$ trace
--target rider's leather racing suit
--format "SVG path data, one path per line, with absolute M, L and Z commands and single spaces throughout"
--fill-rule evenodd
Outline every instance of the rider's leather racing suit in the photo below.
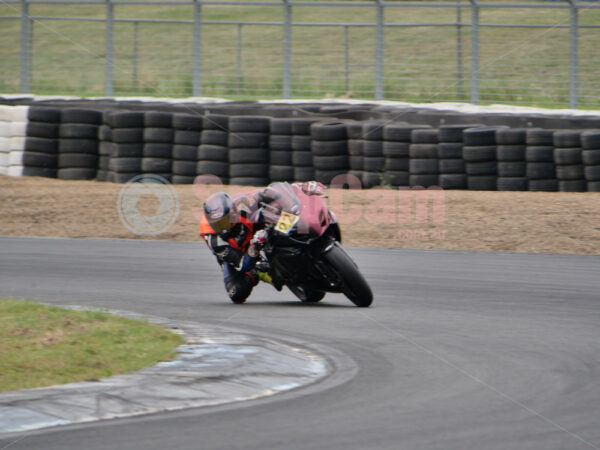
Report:
M 223 268 L 224 282 L 227 293 L 234 303 L 243 303 L 258 283 L 258 274 L 255 268 L 265 237 L 259 231 L 264 229 L 265 224 L 262 218 L 260 202 L 269 202 L 267 188 L 232 197 L 238 216 L 239 222 L 230 230 L 220 235 L 211 233 L 207 227 L 201 223 L 200 232 L 205 241 Z M 297 184 L 306 195 L 325 195 L 325 185 L 314 181 Z

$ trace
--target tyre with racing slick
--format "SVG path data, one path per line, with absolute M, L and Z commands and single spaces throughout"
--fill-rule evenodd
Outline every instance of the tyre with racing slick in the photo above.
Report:
M 335 271 L 341 279 L 343 286 L 343 292 L 357 307 L 367 307 L 371 305 L 373 299 L 373 295 L 370 287 L 359 270 L 357 266 L 351 258 L 337 242 L 328 251 L 323 254 L 323 258 Z

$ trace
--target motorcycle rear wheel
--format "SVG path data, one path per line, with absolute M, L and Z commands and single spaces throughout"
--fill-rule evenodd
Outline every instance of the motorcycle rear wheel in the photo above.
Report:
M 323 254 L 323 258 L 335 269 L 343 281 L 344 285 L 344 293 L 357 307 L 367 307 L 371 305 L 373 299 L 373 295 L 370 287 L 354 262 L 337 242 L 330 250 Z
M 297 297 L 303 302 L 308 303 L 316 303 L 323 299 L 325 295 L 325 291 L 309 288 L 302 286 L 288 286 L 288 289 Z

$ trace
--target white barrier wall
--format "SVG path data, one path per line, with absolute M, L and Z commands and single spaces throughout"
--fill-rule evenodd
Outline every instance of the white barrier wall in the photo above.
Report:
M 10 133 L 10 118 L 9 114 L 10 110 L 10 107 L 0 105 L 0 175 L 8 175 L 9 156 L 10 150 L 9 151 Z
M 0 105 L 0 174 L 12 176 L 21 176 L 23 172 L 23 156 L 27 126 L 28 106 L 14 106 Z

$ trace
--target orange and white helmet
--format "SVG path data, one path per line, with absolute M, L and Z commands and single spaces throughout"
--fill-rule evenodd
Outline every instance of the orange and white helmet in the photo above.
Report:
M 216 233 L 221 234 L 230 231 L 238 222 L 238 215 L 233 201 L 227 193 L 223 192 L 219 192 L 210 196 L 204 203 L 204 212 L 209 224 Z

